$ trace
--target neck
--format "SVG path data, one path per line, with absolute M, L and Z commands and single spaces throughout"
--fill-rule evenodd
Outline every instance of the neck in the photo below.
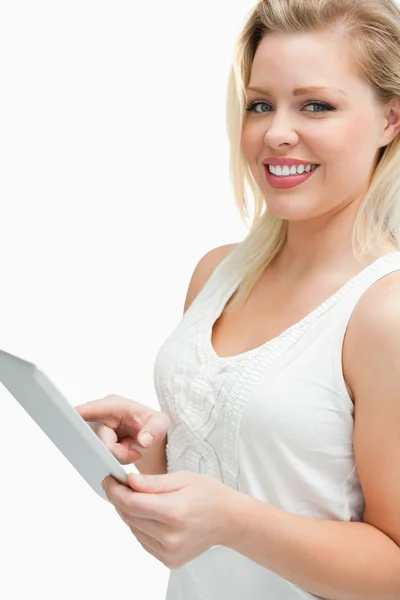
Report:
M 273 263 L 275 270 L 297 278 L 323 270 L 339 268 L 350 272 L 360 270 L 384 254 L 398 250 L 392 243 L 388 243 L 370 252 L 361 263 L 354 257 L 351 241 L 353 226 L 358 207 L 357 203 L 353 202 L 344 208 L 332 215 L 320 217 L 312 220 L 293 222 L 288 222 L 287 241 Z

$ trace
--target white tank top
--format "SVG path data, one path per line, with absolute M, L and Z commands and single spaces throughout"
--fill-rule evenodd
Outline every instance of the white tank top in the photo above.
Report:
M 154 383 L 161 409 L 168 414 L 172 422 L 166 448 L 168 472 L 184 470 L 210 475 L 234 489 L 276 507 L 311 518 L 346 521 L 363 521 L 364 499 L 356 468 L 353 451 L 354 406 L 347 392 L 342 371 L 342 343 L 351 313 L 362 294 L 379 279 L 400 268 L 400 251 L 385 255 L 364 269 L 308 315 L 278 336 L 257 348 L 232 357 L 219 357 L 211 346 L 212 327 L 241 280 L 234 265 L 235 249 L 219 264 L 178 325 L 159 350 L 154 363 Z M 244 600 L 309 600 L 318 598 L 228 547 L 214 546 L 198 557 L 170 573 L 166 600 Z

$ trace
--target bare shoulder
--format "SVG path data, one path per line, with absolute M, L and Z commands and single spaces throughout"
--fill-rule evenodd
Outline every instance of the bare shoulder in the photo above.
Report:
M 355 417 L 353 442 L 355 461 L 365 499 L 365 508 L 363 521 L 379 529 L 400 546 L 400 521 L 398 517 L 398 508 L 400 504 L 400 479 L 398 475 L 400 467 L 400 404 L 399 400 L 400 378 L 399 360 L 400 352 L 400 271 L 394 271 L 373 284 L 363 295 L 354 310 L 348 326 L 348 343 L 347 347 L 351 388 L 354 393 Z
M 343 351 L 343 363 L 347 365 L 346 374 L 346 380 L 356 395 L 356 389 L 365 383 L 365 368 L 373 368 L 384 356 L 400 350 L 400 271 L 395 271 L 383 277 L 366 290 L 355 307 L 351 316 L 346 333 Z M 397 361 L 396 354 L 392 360 Z
M 188 287 L 184 308 L 185 313 L 203 288 L 215 269 L 219 264 L 238 244 L 237 243 L 233 243 L 220 246 L 213 249 L 206 253 L 199 261 L 195 267 Z

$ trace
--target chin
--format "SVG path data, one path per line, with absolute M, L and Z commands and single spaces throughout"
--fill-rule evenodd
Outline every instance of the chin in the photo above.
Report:
M 289 221 L 298 222 L 309 220 L 314 218 L 318 216 L 307 208 L 299 206 L 296 207 L 292 206 L 284 206 L 282 202 L 278 205 L 274 203 L 266 203 L 267 208 L 268 212 L 278 218 Z

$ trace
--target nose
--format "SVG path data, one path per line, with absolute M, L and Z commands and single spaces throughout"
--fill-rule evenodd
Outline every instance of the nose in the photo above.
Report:
M 298 133 L 294 130 L 287 112 L 280 111 L 276 111 L 269 121 L 269 125 L 267 125 L 267 130 L 264 138 L 265 144 L 270 146 L 272 148 L 278 148 L 285 144 L 292 146 L 298 144 Z

